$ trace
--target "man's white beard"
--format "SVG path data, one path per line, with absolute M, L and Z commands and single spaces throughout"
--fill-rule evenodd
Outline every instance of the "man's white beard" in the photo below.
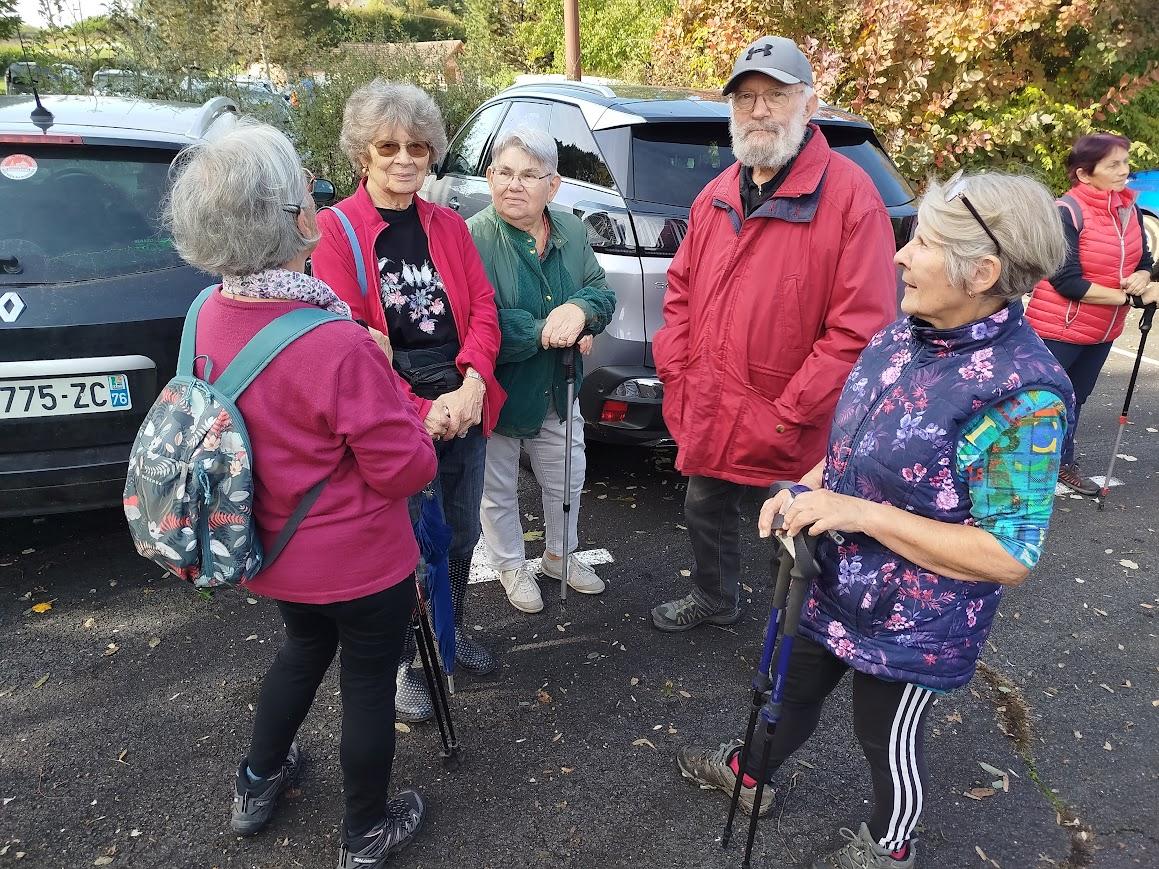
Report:
M 807 120 L 802 111 L 784 124 L 768 119 L 761 121 L 750 121 L 743 125 L 739 124 L 734 115 L 730 116 L 730 131 L 733 153 L 742 165 L 752 168 L 762 168 L 778 170 L 791 160 L 797 152 L 805 135 Z M 758 129 L 765 130 L 772 134 L 760 137 L 758 141 L 747 138 L 746 133 Z

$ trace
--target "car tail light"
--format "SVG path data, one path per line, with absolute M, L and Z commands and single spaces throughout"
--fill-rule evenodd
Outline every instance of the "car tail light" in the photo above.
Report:
M 633 213 L 632 218 L 640 254 L 646 256 L 673 256 L 687 232 L 687 219 L 662 215 Z
M 601 423 L 618 423 L 623 422 L 626 418 L 629 408 L 628 404 L 622 401 L 608 400 L 604 402 L 601 412 L 600 419 Z
M 588 234 L 588 242 L 596 253 L 636 255 L 636 238 L 632 228 L 632 223 L 627 211 L 585 203 L 578 203 L 572 210 L 581 219 Z
M 79 136 L 47 134 L 0 134 L 0 144 L 37 144 L 60 145 L 84 145 L 83 139 Z

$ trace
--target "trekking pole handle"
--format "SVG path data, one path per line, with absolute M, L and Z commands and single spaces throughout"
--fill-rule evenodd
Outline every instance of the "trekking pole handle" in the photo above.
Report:
M 1141 317 L 1139 327 L 1141 332 L 1146 333 L 1150 330 L 1156 312 L 1157 306 L 1156 302 L 1144 306 L 1144 312 Z

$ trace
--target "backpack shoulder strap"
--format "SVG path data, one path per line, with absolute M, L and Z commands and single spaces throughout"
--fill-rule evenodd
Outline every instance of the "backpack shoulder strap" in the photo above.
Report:
M 368 283 L 364 261 L 353 225 L 350 220 L 339 208 L 328 206 L 322 210 L 331 211 L 338 219 L 344 230 L 353 258 L 357 274 L 357 278 L 362 296 L 366 296 L 368 291 Z
M 260 330 L 239 352 L 213 384 L 215 389 L 234 402 L 256 377 L 283 349 L 299 337 L 325 323 L 346 319 L 334 313 L 316 307 L 300 308 L 280 316 Z
M 192 376 L 194 367 L 196 331 L 199 312 L 204 304 L 218 288 L 220 284 L 214 284 L 204 289 L 193 301 L 186 316 L 183 328 L 176 371 L 176 375 Z
M 1076 199 L 1070 193 L 1061 195 L 1055 202 L 1060 208 L 1064 208 L 1070 213 L 1073 224 L 1077 232 L 1081 233 L 1084 223 L 1083 211 Z

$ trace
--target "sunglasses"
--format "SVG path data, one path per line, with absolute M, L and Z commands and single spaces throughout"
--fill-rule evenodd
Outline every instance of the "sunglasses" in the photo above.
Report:
M 382 157 L 389 158 L 396 156 L 404 147 L 410 156 L 417 159 L 427 157 L 432 147 L 428 143 L 415 141 L 404 143 L 392 141 L 375 142 L 373 146 Z
M 956 199 L 960 200 L 994 244 L 998 255 L 1002 255 L 1002 249 L 998 239 L 966 195 L 968 179 L 957 173 L 947 183 L 945 190 L 945 201 L 949 203 Z

